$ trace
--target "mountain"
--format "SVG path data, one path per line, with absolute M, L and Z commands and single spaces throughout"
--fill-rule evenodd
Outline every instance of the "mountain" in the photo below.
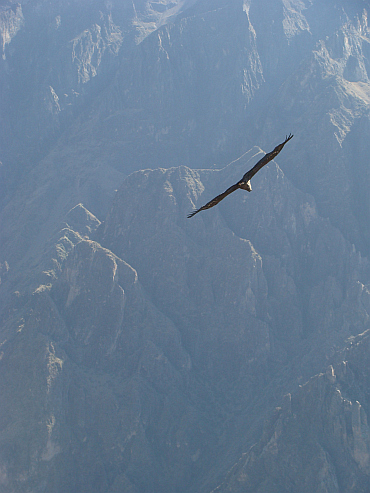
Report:
M 292 396 L 289 392 L 284 398 L 282 404 L 265 424 L 261 440 L 245 453 L 229 472 L 225 481 L 214 492 L 240 492 L 259 491 L 270 492 L 287 491 L 296 489 L 303 492 L 316 491 L 334 492 L 345 491 L 368 492 L 369 478 L 369 430 L 367 418 L 368 401 L 366 396 L 368 385 L 369 352 L 368 341 L 369 333 L 352 338 L 340 356 L 345 359 L 334 368 L 331 364 L 325 372 L 313 377 Z
M 143 2 L 30 0 L 0 5 L 1 58 L 0 149 L 2 188 L 0 207 L 0 483 L 4 491 L 101 492 L 276 492 L 365 493 L 369 490 L 368 347 L 370 311 L 369 219 L 367 130 L 369 123 L 369 35 L 367 2 L 357 1 L 200 0 Z M 238 190 L 215 207 L 187 220 L 187 214 L 230 186 L 290 132 L 295 135 L 277 158 L 252 178 L 253 193 Z

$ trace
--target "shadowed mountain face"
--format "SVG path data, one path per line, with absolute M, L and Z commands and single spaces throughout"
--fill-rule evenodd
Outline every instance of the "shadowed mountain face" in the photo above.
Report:
M 368 159 L 370 38 L 366 2 L 242 0 L 42 2 L 28 1 L 0 5 L 2 56 L 0 60 L 1 183 L 0 234 L 0 486 L 6 491 L 165 493 L 222 492 L 282 493 L 294 491 L 320 493 L 368 493 L 370 482 L 368 412 L 368 341 L 370 301 Z M 186 215 L 230 186 L 291 131 L 295 135 L 278 157 L 252 179 L 253 193 L 238 190 L 215 207 L 187 220 Z

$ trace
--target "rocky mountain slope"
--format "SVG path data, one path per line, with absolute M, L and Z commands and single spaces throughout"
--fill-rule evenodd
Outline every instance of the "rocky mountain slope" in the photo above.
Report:
M 370 290 L 361 282 L 368 277 L 368 261 L 357 254 L 343 236 L 318 215 L 313 198 L 295 189 L 274 162 L 254 182 L 254 195 L 241 192 L 234 197 L 232 211 L 250 223 L 249 235 L 256 239 L 254 244 L 230 225 L 230 201 L 190 221 L 185 214 L 194 204 L 254 161 L 261 151 L 255 149 L 220 171 L 193 171 L 186 167 L 137 172 L 125 179 L 104 224 L 78 205 L 66 216 L 66 225 L 38 270 L 44 273 L 30 299 L 16 292 L 8 306 L 8 318 L 3 330 L 2 391 L 4 402 L 2 444 L 3 485 L 21 492 L 26 483 L 54 491 L 208 491 L 219 482 L 243 449 L 247 449 L 258 436 L 264 418 L 271 413 L 280 396 L 293 391 L 332 358 L 348 336 L 367 330 L 370 305 Z M 28 448 L 24 448 L 24 432 L 31 429 Z M 269 236 L 276 238 L 274 251 L 269 250 Z
M 1 177 L 0 224 L 0 484 L 4 491 L 101 492 L 272 492 L 368 493 L 370 483 L 369 460 L 368 332 L 370 328 L 369 201 L 368 130 L 369 122 L 369 32 L 366 2 L 200 0 L 144 2 L 28 0 L 0 5 L 0 28 L 3 54 L 0 64 Z M 279 143 L 290 130 L 296 135 L 279 156 L 252 179 L 253 193 L 237 191 L 215 207 L 188 220 L 185 215 L 234 183 L 266 152 Z
M 277 408 L 275 414 L 266 422 L 261 440 L 248 451 L 229 472 L 226 479 L 214 492 L 253 492 L 257 491 L 272 492 L 298 490 L 304 492 L 316 491 L 325 492 L 339 492 L 344 491 L 367 492 L 369 485 L 369 430 L 367 418 L 369 407 L 368 395 L 369 361 L 369 332 L 352 339 L 347 347 L 338 357 L 345 358 L 334 368 L 331 364 L 325 372 L 313 377 L 294 394 L 286 394 L 282 402 L 282 406 Z

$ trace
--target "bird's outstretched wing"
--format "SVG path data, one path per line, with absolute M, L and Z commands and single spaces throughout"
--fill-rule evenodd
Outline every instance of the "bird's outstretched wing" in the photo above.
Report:
M 286 138 L 284 142 L 275 147 L 274 150 L 267 154 L 250 170 L 246 173 L 240 181 L 233 185 L 224 192 L 216 197 L 200 208 L 187 215 L 188 219 L 194 216 L 194 215 L 203 210 L 205 210 L 215 206 L 224 198 L 239 188 L 247 189 L 249 191 L 251 190 L 250 187 L 246 188 L 246 186 L 253 176 L 264 166 L 278 155 L 288 141 L 292 139 L 293 135 L 289 134 Z
M 274 150 L 267 154 L 250 170 L 243 176 L 243 182 L 247 182 L 264 166 L 278 155 L 283 148 L 286 143 L 293 138 L 293 134 L 289 134 L 286 138 L 284 142 L 275 147 Z
M 189 218 L 193 217 L 194 215 L 203 210 L 205 210 L 215 206 L 216 205 L 223 199 L 228 195 L 230 194 L 239 188 L 240 188 L 238 183 L 237 183 L 228 188 L 226 191 L 219 195 L 214 198 L 206 204 L 200 208 L 187 215 L 188 219 Z

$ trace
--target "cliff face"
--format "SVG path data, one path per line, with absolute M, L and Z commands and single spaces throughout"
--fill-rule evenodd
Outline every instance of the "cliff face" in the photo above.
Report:
M 369 43 L 367 13 L 354 20 L 347 20 L 340 29 L 317 44 L 310 57 L 304 61 L 298 71 L 284 82 L 278 93 L 276 109 L 268 118 L 269 128 L 277 115 L 284 120 L 285 124 L 304 126 L 305 130 L 294 143 L 294 152 L 288 159 L 286 172 L 299 187 L 314 194 L 320 210 L 325 210 L 333 223 L 339 227 L 350 241 L 355 243 L 366 253 L 368 248 L 368 208 L 362 186 L 368 187 L 368 167 L 365 160 L 358 159 L 366 153 L 367 140 L 363 138 L 363 130 L 367 124 L 369 103 L 369 67 L 368 63 Z M 304 159 L 296 159 L 299 149 L 303 149 Z
M 6 170 L 3 175 L 8 184 L 4 187 L 2 201 L 13 194 L 20 176 L 31 169 L 50 152 L 60 137 L 80 114 L 86 122 L 86 111 L 98 94 L 109 85 L 121 62 L 148 34 L 167 22 L 193 2 L 188 0 L 170 2 L 128 1 L 116 2 L 76 0 L 67 3 L 59 0 L 39 2 L 35 0 L 16 2 L 9 1 L 0 6 L 0 37 L 1 41 L 0 78 L 1 95 L 0 118 L 2 129 L 0 139 L 1 159 Z
M 165 479 L 160 463 L 173 451 L 174 457 L 167 462 L 169 476 L 172 462 L 183 463 L 172 481 L 181 481 L 194 451 L 186 444 L 189 433 L 196 435 L 197 421 L 201 421 L 185 392 L 191 361 L 173 324 L 153 306 L 140 285 L 135 270 L 111 252 L 68 228 L 63 230 L 51 263 L 55 268 L 44 272 L 51 280 L 61 273 L 58 281 L 40 285 L 26 304 L 16 298 L 9 307 L 11 321 L 2 333 L 7 337 L 2 346 L 2 424 L 1 451 L 2 485 L 11 491 L 22 491 L 25 487 L 50 489 L 56 491 L 118 491 L 129 486 L 131 478 L 140 492 L 140 485 L 161 484 Z M 196 428 L 185 426 L 188 419 Z M 144 474 L 142 467 L 145 462 L 148 468 Z M 25 443 L 24 433 L 27 428 L 27 438 Z
M 325 372 L 313 377 L 293 395 L 287 394 L 282 401 L 282 405 L 276 409 L 274 416 L 265 423 L 263 435 L 260 441 L 249 450 L 229 472 L 225 481 L 214 492 L 270 492 L 298 490 L 304 492 L 316 491 L 325 492 L 340 492 L 344 491 L 367 492 L 369 485 L 370 436 L 367 418 L 369 410 L 369 399 L 366 391 L 368 380 L 369 331 L 351 340 L 348 347 L 339 355 L 344 359 L 334 367 L 330 365 Z
M 362 282 L 367 282 L 368 264 L 330 223 L 321 217 L 312 196 L 298 191 L 285 176 L 277 165 L 272 164 L 253 179 L 253 194 L 238 191 L 219 204 L 217 208 L 203 212 L 190 220 L 186 219 L 186 211 L 207 201 L 240 177 L 261 155 L 256 147 L 234 163 L 219 171 L 192 171 L 187 168 L 137 172 L 126 179 L 117 193 L 113 207 L 105 223 L 101 241 L 136 268 L 143 284 L 163 310 L 170 310 L 171 316 L 194 329 L 199 323 L 203 330 L 209 322 L 215 334 L 213 315 L 222 333 L 224 325 L 233 325 L 239 334 L 246 318 L 250 324 L 254 317 L 271 329 L 278 345 L 290 351 L 301 337 L 324 336 L 326 331 L 349 335 L 360 332 L 352 325 L 355 320 L 360 323 L 361 297 L 367 294 Z M 237 339 L 234 351 L 248 352 Z M 353 319 L 349 318 L 348 306 L 359 311 Z M 361 320 L 361 328 L 366 328 L 367 320 L 366 309 Z M 199 313 L 207 307 L 205 320 L 199 320 Z M 219 271 L 230 272 L 225 278 L 219 279 Z M 255 332 L 263 334 L 262 327 L 258 326 Z M 354 301 L 359 295 L 359 304 L 356 309 Z M 188 318 L 194 312 L 194 321 Z M 160 252 L 167 252 L 165 259 Z
M 210 0 L 159 2 L 37 2 L 30 0 L 0 7 L 2 54 L 0 65 L 1 176 L 3 189 L 0 211 L 0 485 L 7 491 L 171 493 L 175 492 L 368 492 L 370 482 L 368 412 L 368 337 L 370 309 L 368 138 L 369 118 L 369 29 L 365 2 L 331 2 Z M 253 193 L 236 191 L 215 207 L 187 220 L 186 214 L 228 188 L 291 130 L 295 135 L 279 156 L 252 179 Z
M 248 448 L 258 436 L 262 422 L 286 390 L 292 392 L 329 359 L 346 338 L 368 328 L 370 296 L 361 279 L 367 275 L 368 265 L 330 224 L 318 215 L 313 198 L 296 190 L 273 161 L 254 181 L 254 195 L 239 191 L 218 207 L 188 220 L 185 213 L 203 201 L 257 159 L 261 151 L 256 147 L 236 162 L 219 171 L 195 171 L 185 167 L 142 171 L 132 174 L 122 184 L 104 224 L 78 205 L 65 217 L 65 226 L 36 270 L 45 272 L 29 300 L 18 292 L 8 304 L 1 363 L 4 419 L 1 437 L 3 484 L 18 492 L 28 483 L 57 491 L 195 491 L 210 491 L 238 458 L 238 451 Z M 367 477 L 366 460 L 359 455 L 366 442 L 345 445 L 360 465 L 354 474 L 357 482 Z M 349 403 L 343 398 L 324 423 L 328 428 Z M 303 403 L 302 430 L 317 419 L 305 420 L 311 408 Z M 248 238 L 245 230 L 233 227 L 235 213 L 241 224 L 249 223 Z M 23 450 L 25 430 L 31 430 L 27 452 Z M 316 464 L 305 464 L 305 471 L 315 477 Z M 320 417 L 323 411 L 314 398 L 310 405 Z M 303 485 L 307 474 L 295 476 L 297 487 Z M 299 431 L 300 442 L 293 444 L 299 448 L 306 442 Z M 310 437 L 315 450 L 317 433 Z M 259 477 L 260 464 L 251 472 Z M 233 490 L 233 475 L 226 484 Z M 277 461 L 290 459 L 278 454 Z M 282 471 L 282 484 L 288 480 Z M 269 244 L 273 236 L 274 252 Z

